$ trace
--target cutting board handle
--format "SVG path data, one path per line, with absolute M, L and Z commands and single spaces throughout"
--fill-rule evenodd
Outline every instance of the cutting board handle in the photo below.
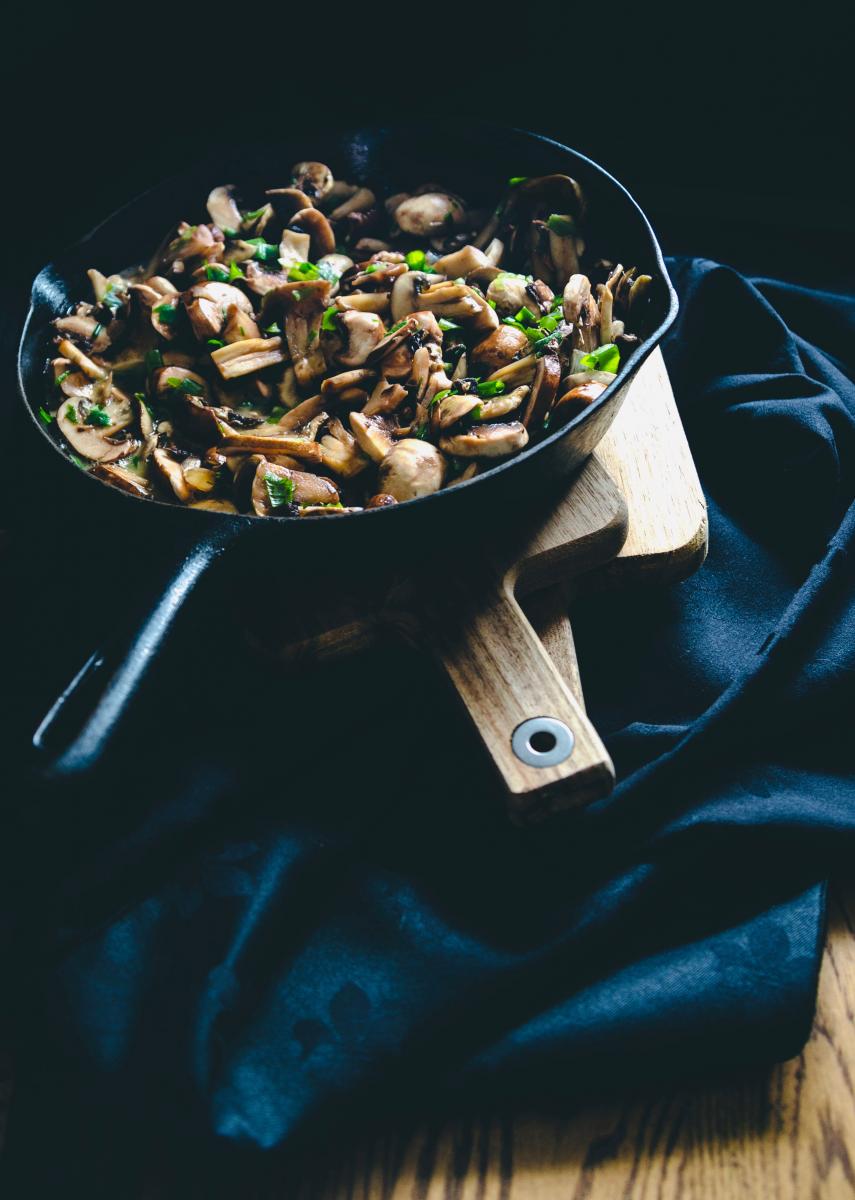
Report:
M 430 606 L 431 641 L 507 789 L 510 816 L 519 821 L 536 821 L 561 808 L 583 804 L 608 794 L 614 784 L 614 769 L 608 753 L 581 706 L 562 677 L 515 598 L 512 578 L 487 569 L 458 575 L 456 584 Z

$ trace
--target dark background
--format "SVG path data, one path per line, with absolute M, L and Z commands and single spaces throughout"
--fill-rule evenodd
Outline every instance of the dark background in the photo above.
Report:
M 10 164 L 7 271 L 20 280 L 133 195 L 221 144 L 273 138 L 291 124 L 332 123 L 355 125 L 412 116 L 450 126 L 483 117 L 547 133 L 592 156 L 625 183 L 651 217 L 667 253 L 689 253 L 730 261 L 752 273 L 775 273 L 807 283 L 843 284 L 851 267 L 855 222 L 849 179 L 852 144 L 847 31 L 827 11 L 820 22 L 775 20 L 717 7 L 712 18 L 628 20 L 616 12 L 529 6 L 461 18 L 455 6 L 418 10 L 399 6 L 357 11 L 319 5 L 248 9 L 240 20 L 154 9 L 155 27 L 147 27 L 137 9 L 85 11 L 57 18 L 38 12 L 24 19 L 3 62 L 6 159 Z

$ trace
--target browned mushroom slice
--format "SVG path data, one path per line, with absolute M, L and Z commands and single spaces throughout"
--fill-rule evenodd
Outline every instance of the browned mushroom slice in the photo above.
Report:
M 253 308 L 250 300 L 240 289 L 229 284 L 213 281 L 195 284 L 181 295 L 181 300 L 186 310 L 194 333 L 199 340 L 204 341 L 219 337 L 227 320 L 228 310 L 234 307 L 251 319 L 253 315 Z
M 365 395 L 367 385 L 372 384 L 376 377 L 376 372 L 365 368 L 359 368 L 334 375 L 324 380 L 321 386 L 321 397 L 325 403 L 334 403 L 338 401 L 346 401 L 350 398 L 356 398 L 356 392 Z
M 260 453 L 266 455 L 286 454 L 302 461 L 321 462 L 323 457 L 318 445 L 315 441 L 296 435 L 282 434 L 278 432 L 260 433 L 256 430 L 248 431 L 236 430 L 220 421 L 220 435 L 217 448 L 223 452 Z M 279 427 L 268 427 L 273 430 Z
M 184 469 L 185 478 L 192 491 L 198 495 L 206 495 L 214 491 L 218 482 L 218 473 L 212 468 L 199 465 L 188 466 L 185 462 Z
M 326 468 L 345 478 L 350 478 L 362 472 L 370 465 L 371 461 L 359 448 L 354 437 L 336 417 L 329 422 L 329 431 L 318 443 L 321 454 L 321 460 Z
M 563 313 L 566 321 L 574 324 L 578 321 L 583 308 L 587 303 L 591 294 L 591 288 L 590 281 L 585 274 L 574 274 L 568 279 L 563 292 Z
M 613 293 L 607 284 L 599 284 L 597 289 L 600 318 L 598 333 L 598 337 L 601 345 L 612 343 L 615 335 L 613 329 Z
M 60 402 L 56 417 L 58 429 L 75 451 L 90 460 L 109 462 L 131 455 L 139 446 L 139 440 L 125 432 L 135 419 L 135 410 L 131 399 L 112 385 L 108 375 L 107 379 L 97 381 L 90 398 L 78 397 Z
M 174 274 L 182 273 L 185 269 L 184 264 L 189 260 L 200 257 L 206 261 L 215 261 L 222 256 L 223 248 L 222 232 L 215 231 L 207 224 L 190 225 L 184 221 L 178 227 L 177 234 L 169 244 L 161 261 L 163 265 Z
M 189 508 L 237 515 L 239 511 L 233 502 L 225 499 L 217 498 L 211 498 L 202 500 L 196 501 L 188 505 Z
M 365 211 L 372 208 L 376 203 L 376 195 L 369 189 L 361 186 L 329 213 L 330 220 L 335 221 L 342 220 L 352 213 Z
M 152 375 L 152 385 L 156 396 L 167 401 L 179 394 L 204 398 L 207 393 L 207 385 L 204 377 L 188 369 L 176 366 L 162 367 Z
M 537 368 L 538 360 L 535 354 L 529 354 L 523 358 L 515 360 L 506 366 L 498 369 L 488 376 L 488 381 L 502 380 L 507 388 L 513 388 L 533 381 Z
M 232 343 L 214 351 L 211 357 L 223 379 L 228 380 L 244 376 L 269 367 L 284 363 L 288 359 L 282 348 L 282 340 L 278 337 L 265 338 L 251 338 Z
M 109 373 L 105 367 L 91 359 L 76 347 L 73 342 L 63 339 L 58 342 L 58 349 L 61 354 L 81 370 L 85 375 L 94 380 L 103 380 L 109 377 Z
M 491 265 L 489 258 L 483 251 L 472 245 L 467 244 L 459 249 L 441 257 L 433 263 L 434 270 L 438 273 L 453 279 L 462 276 L 467 276 L 472 272 Z
M 420 300 L 421 293 L 433 284 L 444 281 L 444 277 L 420 271 L 408 271 L 396 279 L 392 288 L 390 298 L 392 319 L 396 322 L 402 320 L 422 307 Z
M 523 424 L 514 421 L 505 423 L 477 425 L 464 433 L 443 437 L 440 442 L 440 448 L 447 453 L 456 457 L 468 458 L 487 457 L 503 457 L 517 452 L 527 445 L 529 438 L 528 432 Z
M 531 222 L 530 239 L 532 272 L 560 289 L 572 275 L 578 272 L 581 241 L 577 238 L 574 224 L 568 215 L 551 214 L 547 223 L 538 219 Z
M 304 388 L 308 388 L 325 374 L 326 362 L 320 346 L 320 330 L 323 313 L 329 301 L 330 282 L 322 279 L 298 283 L 287 283 L 277 288 L 275 300 L 284 308 L 284 329 L 298 384 Z
M 357 292 L 337 296 L 336 303 L 339 311 L 348 311 L 371 312 L 379 315 L 388 313 L 390 305 L 390 294 L 385 292 Z
M 334 178 L 330 168 L 321 162 L 313 161 L 302 161 L 292 166 L 291 177 L 293 186 L 299 189 L 312 199 L 322 199 L 330 193 L 334 185 Z
M 390 428 L 386 421 L 380 416 L 366 416 L 360 412 L 350 412 L 350 425 L 358 444 L 364 453 L 376 463 L 380 463 L 395 444 L 391 435 Z
M 498 327 L 499 323 L 498 315 L 485 298 L 468 285 L 446 281 L 430 287 L 420 295 L 420 308 L 433 312 L 437 317 L 466 322 L 477 332 L 487 333 Z
M 91 469 L 92 474 L 110 484 L 130 494 L 143 498 L 151 498 L 151 489 L 148 483 L 139 475 L 121 466 L 98 461 Z
M 523 385 L 512 390 L 492 398 L 481 401 L 477 410 L 472 415 L 472 419 L 479 422 L 492 422 L 500 419 L 519 408 L 530 392 L 529 386 Z
M 226 311 L 226 318 L 225 323 L 220 333 L 220 339 L 229 345 L 243 340 L 261 338 L 261 332 L 254 318 L 235 305 L 231 305 Z
M 557 356 L 553 354 L 545 354 L 538 362 L 523 418 L 523 423 L 527 429 L 539 431 L 556 395 L 561 379 L 561 367 Z
M 390 413 L 396 410 L 407 396 L 406 388 L 400 384 L 381 377 L 378 381 L 368 401 L 363 407 L 362 411 L 365 416 L 371 416 Z
M 277 426 L 282 432 L 290 432 L 299 430 L 313 420 L 324 410 L 324 406 L 327 401 L 320 393 L 299 403 L 278 419 Z
M 399 502 L 435 493 L 441 489 L 446 475 L 446 464 L 444 458 L 433 444 L 419 439 L 404 439 L 396 444 L 385 457 L 378 468 L 378 491 L 391 496 Z
M 333 231 L 325 215 L 316 208 L 307 208 L 300 211 L 291 219 L 289 227 L 309 235 L 311 242 L 311 260 L 315 261 L 319 258 L 334 252 L 336 243 Z
M 207 202 L 207 209 L 212 222 L 223 232 L 227 235 L 234 235 L 239 231 L 242 219 L 240 211 L 234 199 L 234 188 L 230 185 L 225 185 L 214 188 L 210 193 Z
M 385 328 L 381 319 L 374 313 L 350 311 L 340 313 L 336 327 L 343 344 L 334 357 L 344 366 L 357 367 L 367 362 L 386 335 Z
M 572 335 L 572 347 L 585 353 L 589 353 L 599 345 L 599 324 L 600 316 L 598 307 L 595 297 L 589 294 L 581 306 L 578 318 L 574 325 Z
M 268 516 L 278 513 L 288 513 L 292 504 L 305 505 L 317 505 L 336 504 L 340 502 L 339 492 L 332 481 L 323 476 L 297 471 L 262 460 L 256 468 L 251 491 L 251 506 L 258 516 Z
M 461 227 L 465 220 L 465 211 L 459 200 L 447 194 L 438 192 L 427 192 L 422 194 L 409 197 L 396 207 L 393 215 L 396 223 L 403 232 L 422 238 L 430 238 L 453 231 Z
M 384 374 L 391 378 L 401 378 L 409 374 L 411 368 L 413 353 L 408 347 L 400 362 L 396 359 L 396 354 L 419 327 L 416 320 L 410 315 L 400 327 L 391 331 L 376 345 L 366 361 L 369 366 L 375 366 L 381 363 Z
M 88 343 L 91 352 L 100 354 L 109 349 L 111 344 L 110 327 L 103 324 L 94 317 L 87 314 L 79 313 L 71 316 L 55 319 L 54 324 L 57 331 L 61 336 L 81 340 Z
M 473 373 L 478 376 L 483 376 L 506 365 L 528 350 L 529 340 L 525 333 L 512 326 L 503 325 L 474 346 L 469 354 L 469 359 Z
M 169 452 L 164 449 L 156 449 L 152 455 L 151 460 L 155 479 L 171 491 L 178 500 L 185 503 L 192 499 L 194 495 L 193 491 L 185 477 L 182 464 L 170 456 Z
M 398 502 L 394 497 L 386 493 L 381 493 L 376 494 L 369 499 L 365 507 L 369 509 L 388 507 L 396 505 Z
M 276 291 L 281 287 L 289 282 L 287 274 L 283 271 L 278 272 L 264 269 L 257 261 L 246 261 L 243 265 L 245 286 L 253 293 L 264 298 L 269 292 Z
M 452 393 L 442 399 L 432 412 L 436 426 L 439 430 L 446 430 L 474 411 L 481 403 L 477 393 L 465 394 Z
M 589 382 L 570 389 L 555 402 L 550 417 L 550 424 L 556 426 L 569 420 L 578 415 L 593 403 L 604 391 L 606 385 L 595 382 Z

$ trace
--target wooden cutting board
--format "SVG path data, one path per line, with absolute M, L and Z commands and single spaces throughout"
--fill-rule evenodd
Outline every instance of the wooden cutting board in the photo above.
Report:
M 289 615 L 288 642 L 270 641 L 270 634 L 255 633 L 254 640 L 266 659 L 301 664 L 362 649 L 391 628 L 432 651 L 444 668 L 504 784 L 511 818 L 527 822 L 606 795 L 615 778 L 611 760 L 584 711 L 567 610 L 569 589 L 580 586 L 619 586 L 637 578 L 665 584 L 685 576 L 702 563 L 706 550 L 706 507 L 660 353 L 656 350 L 629 385 L 615 426 L 582 470 L 559 494 L 545 498 L 541 511 L 516 529 L 508 523 L 500 546 L 474 546 L 466 559 L 447 565 L 442 575 L 370 586 L 318 611 Z M 527 594 L 530 623 L 516 598 Z

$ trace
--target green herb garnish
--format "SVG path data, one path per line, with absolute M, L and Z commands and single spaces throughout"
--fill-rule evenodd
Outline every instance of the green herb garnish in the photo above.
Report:
M 551 214 L 548 218 L 546 223 L 550 231 L 562 237 L 569 237 L 575 235 L 577 231 L 576 223 L 569 215 Z
M 377 271 L 379 267 L 379 263 L 373 263 L 366 267 L 364 273 L 369 274 L 373 273 Z
M 174 323 L 177 315 L 177 306 L 164 303 L 154 307 L 153 311 L 158 314 L 160 322 L 165 325 L 170 326 Z
M 449 388 L 437 392 L 430 402 L 428 408 L 432 409 L 448 396 L 452 394 L 453 388 Z
M 236 261 L 232 261 L 229 267 L 228 282 L 232 282 L 236 279 L 245 277 L 242 269 Z
M 461 327 L 454 322 L 443 318 L 441 318 L 438 322 L 440 329 L 445 332 L 455 330 L 459 330 Z
M 509 178 L 508 183 L 509 187 L 514 187 L 526 181 L 528 177 L 519 176 Z
M 97 323 L 89 339 L 93 343 L 100 335 L 103 331 L 104 327 L 101 323 Z
M 146 352 L 145 357 L 145 364 L 147 372 L 152 372 L 164 366 L 162 352 L 157 349 L 153 349 Z
M 38 411 L 40 418 L 45 425 L 53 423 L 54 417 L 45 407 L 41 406 Z
M 336 319 L 340 310 L 334 305 L 327 308 L 324 313 L 322 320 L 321 327 L 323 331 L 333 332 L 337 332 Z
M 89 411 L 85 419 L 85 424 L 104 428 L 110 426 L 112 423 L 111 417 L 106 410 L 99 406 L 93 406 Z
M 426 255 L 423 250 L 416 250 L 408 252 L 405 256 L 405 260 L 409 270 L 420 271 L 425 269 Z
M 533 325 L 537 324 L 537 317 L 527 306 L 522 306 L 515 315 L 515 319 L 524 325 Z
M 71 369 L 66 369 L 56 378 L 55 383 L 55 387 L 61 387 L 61 385 L 64 381 L 71 373 Z
M 287 412 L 286 408 L 280 405 L 274 405 L 271 409 L 267 417 L 268 422 L 276 422 Z
M 223 340 L 216 338 L 208 338 L 206 344 L 216 349 L 222 348 L 225 344 Z
M 506 385 L 503 380 L 498 380 L 487 381 L 477 384 L 477 393 L 480 398 L 490 398 L 504 393 Z
M 207 264 L 205 268 L 205 276 L 209 281 L 228 282 L 229 278 L 229 272 L 226 267 L 220 264 Z
M 281 334 L 281 329 L 277 322 L 273 322 L 272 324 L 264 328 L 264 332 L 270 334 Z
M 321 276 L 317 267 L 309 262 L 299 262 L 290 268 L 288 275 L 289 282 L 303 282 L 317 279 Z
M 289 505 L 293 503 L 295 488 L 294 480 L 288 476 L 282 477 L 270 474 L 265 474 L 264 479 L 265 486 L 271 507 L 275 509 L 284 505 Z
M 551 349 L 556 342 L 565 336 L 565 331 L 559 327 L 545 336 L 541 337 L 534 341 L 532 347 L 537 356 L 541 356 Z
M 77 410 L 74 404 L 69 403 L 66 407 L 65 412 L 65 416 L 66 420 L 79 424 L 79 419 Z
M 255 259 L 261 262 L 266 263 L 277 261 L 279 256 L 279 246 L 267 242 L 261 237 L 258 238 L 246 239 L 247 243 L 255 247 Z
M 192 379 L 186 377 L 182 378 L 170 377 L 166 380 L 167 385 L 173 389 L 187 394 L 196 395 L 200 395 L 204 393 L 204 389 L 199 383 Z
M 256 211 L 242 213 L 242 219 L 246 222 L 256 221 L 267 209 L 267 205 L 265 204 Z
M 620 364 L 620 353 L 618 347 L 612 343 L 608 343 L 581 357 L 579 364 L 583 370 L 597 370 L 616 374 Z

